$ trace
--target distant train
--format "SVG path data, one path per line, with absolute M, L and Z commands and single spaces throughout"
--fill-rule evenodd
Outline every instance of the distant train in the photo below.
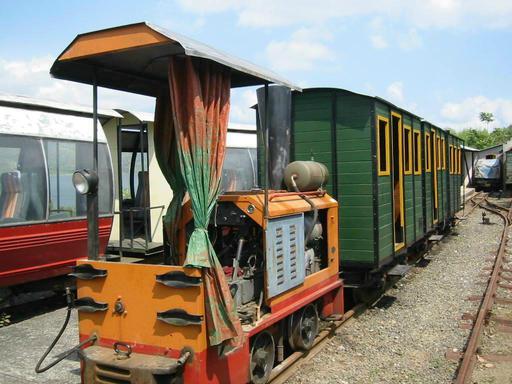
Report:
M 92 167 L 92 119 L 83 111 L 64 111 L 64 107 L 48 104 L 38 106 L 26 99 L 14 97 L 1 97 L 0 102 L 0 289 L 4 298 L 11 292 L 5 288 L 70 273 L 70 268 L 78 259 L 87 257 L 86 197 L 76 193 L 71 181 L 71 175 L 75 170 Z M 99 224 L 100 250 L 104 252 L 110 233 L 113 215 L 113 175 L 110 155 L 105 136 L 100 128 L 99 133 L 99 162 L 101 182 L 99 189 L 99 203 L 100 217 Z

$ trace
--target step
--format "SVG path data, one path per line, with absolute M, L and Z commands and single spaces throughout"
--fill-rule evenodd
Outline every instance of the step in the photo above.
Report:
M 399 264 L 395 266 L 390 270 L 387 273 L 388 276 L 404 276 L 412 267 L 409 265 L 407 265 Z

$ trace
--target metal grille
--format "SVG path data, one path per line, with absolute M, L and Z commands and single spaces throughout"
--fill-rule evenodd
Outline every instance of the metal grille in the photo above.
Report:
M 269 220 L 266 232 L 266 266 L 268 279 L 267 286 L 268 296 L 273 297 L 294 287 L 302 283 L 305 278 L 304 234 L 304 219 L 303 214 L 274 219 Z

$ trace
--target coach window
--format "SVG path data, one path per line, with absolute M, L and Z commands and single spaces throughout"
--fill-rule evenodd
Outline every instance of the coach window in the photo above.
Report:
M 50 193 L 49 220 L 86 216 L 86 196 L 77 193 L 72 183 L 72 175 L 76 169 L 89 169 L 93 168 L 92 155 L 92 144 L 84 142 L 59 140 L 45 140 L 45 147 L 48 165 Z M 98 144 L 98 175 L 99 179 L 98 200 L 99 214 L 110 214 L 112 210 L 111 176 L 110 172 L 111 168 L 108 150 L 105 144 Z
M 389 119 L 378 115 L 377 120 L 377 139 L 378 175 L 381 176 L 390 175 L 390 142 L 389 123 Z
M 407 176 L 408 175 L 412 174 L 412 134 L 411 127 L 409 126 L 404 125 L 404 155 L 405 153 L 404 160 L 404 172 Z
M 431 160 L 432 152 L 431 137 L 429 132 L 425 133 L 425 171 L 427 172 L 431 172 Z
M 421 167 L 421 132 L 416 130 L 413 132 L 414 154 L 414 174 L 416 175 L 420 175 L 422 170 Z
M 39 139 L 29 137 L 0 134 L 0 226 L 30 221 L 38 221 L 46 219 L 46 200 L 47 202 L 45 165 L 41 144 Z

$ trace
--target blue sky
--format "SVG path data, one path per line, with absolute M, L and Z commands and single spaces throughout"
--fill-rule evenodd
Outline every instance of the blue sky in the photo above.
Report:
M 365 0 L 319 0 L 315 1 L 257 0 L 246 2 L 232 0 L 120 1 L 48 1 L 0 2 L 0 92 L 11 93 L 82 104 L 91 104 L 90 89 L 85 86 L 51 79 L 48 74 L 49 67 L 55 58 L 78 33 L 145 20 L 176 31 L 273 70 L 292 81 L 304 86 L 334 86 L 383 97 L 442 126 L 458 129 L 471 126 L 484 127 L 477 119 L 480 111 L 494 112 L 496 120 L 490 127 L 512 124 L 512 3 L 508 0 Z M 153 100 L 111 91 L 101 91 L 100 107 L 120 107 L 149 111 L 153 109 Z M 231 116 L 233 122 L 251 123 L 254 115 L 248 108 L 255 100 L 253 88 L 234 92 Z

